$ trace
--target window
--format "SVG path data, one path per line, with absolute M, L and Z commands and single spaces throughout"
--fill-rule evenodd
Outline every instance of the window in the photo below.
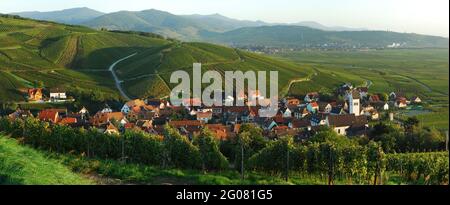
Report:
M 358 106 L 360 104 L 358 103 L 354 103 L 354 106 Z
M 338 130 L 338 134 L 341 134 L 341 130 L 339 128 Z

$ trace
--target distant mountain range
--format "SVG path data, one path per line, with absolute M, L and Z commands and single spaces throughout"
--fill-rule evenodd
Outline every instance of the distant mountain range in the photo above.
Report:
M 81 8 L 76 8 L 68 9 L 57 11 L 43 12 L 35 11 L 25 12 L 11 13 L 11 14 L 34 19 L 52 21 L 68 24 L 79 24 L 93 19 L 100 16 L 106 14 L 86 7 Z
M 401 47 L 417 48 L 422 47 L 437 47 L 448 48 L 449 41 L 448 38 L 415 34 L 401 33 L 381 31 L 325 31 L 302 26 L 263 26 L 259 27 L 250 27 L 242 28 L 222 33 L 208 32 L 203 33 L 202 36 L 205 41 L 232 45 L 239 46 L 256 46 L 279 47 L 334 47 L 349 48 L 353 47 L 360 48 L 366 47 L 373 48 L 379 48 L 392 46 Z
M 259 21 L 249 21 L 232 19 L 219 14 L 207 15 L 175 15 L 168 12 L 153 9 L 140 11 L 122 11 L 110 13 L 104 13 L 84 7 L 50 12 L 31 12 L 13 13 L 17 15 L 29 18 L 54 21 L 69 24 L 78 24 L 98 29 L 103 28 L 111 30 L 130 30 L 157 33 L 167 37 L 179 39 L 185 41 L 204 41 L 239 46 L 297 47 L 319 46 L 347 47 L 386 47 L 390 45 L 396 45 L 400 47 L 448 47 L 448 38 L 430 36 L 415 34 L 400 33 L 381 31 L 370 31 L 364 28 L 330 27 L 311 21 L 307 21 L 291 24 L 276 24 Z

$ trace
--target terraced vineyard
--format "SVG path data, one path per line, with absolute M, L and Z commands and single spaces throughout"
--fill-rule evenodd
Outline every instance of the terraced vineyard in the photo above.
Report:
M 134 53 L 138 54 L 121 62 L 116 66 L 115 71 L 128 95 L 135 97 L 143 97 L 147 96 L 158 97 L 167 96 L 173 85 L 168 84 L 172 72 L 178 70 L 192 71 L 192 64 L 198 62 L 203 63 L 203 72 L 209 70 L 216 70 L 222 73 L 227 70 L 258 71 L 266 71 L 275 70 L 279 71 L 279 84 L 280 90 L 288 85 L 289 79 L 305 77 L 313 70 L 290 63 L 280 61 L 266 56 L 258 55 L 222 46 L 204 43 L 184 43 L 155 36 L 137 33 L 97 31 L 85 27 L 62 25 L 53 23 L 23 19 L 1 17 L 2 27 L 1 36 L 8 36 L 0 39 L 0 71 L 7 71 L 22 80 L 0 90 L 5 99 L 9 99 L 14 94 L 14 100 L 21 100 L 21 94 L 14 89 L 28 87 L 24 82 L 42 81 L 46 87 L 64 86 L 69 89 L 73 88 L 118 94 L 115 84 L 108 69 L 111 64 L 119 59 Z
M 47 88 L 64 86 L 70 90 L 74 88 L 89 91 L 95 90 L 97 92 L 118 95 L 113 79 L 107 69 L 110 64 L 127 53 L 139 51 L 168 44 L 166 40 L 131 34 L 125 34 L 97 31 L 83 27 L 62 25 L 53 23 L 8 17 L 0 17 L 0 79 L 4 82 L 0 86 L 0 102 L 24 101 L 24 94 L 19 91 L 32 86 L 32 82 L 42 81 Z

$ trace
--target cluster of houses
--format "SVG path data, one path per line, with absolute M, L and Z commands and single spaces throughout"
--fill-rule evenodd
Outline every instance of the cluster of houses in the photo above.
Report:
M 68 98 L 64 89 L 60 88 L 55 88 L 49 89 L 49 93 L 48 97 L 44 95 L 43 89 L 41 88 L 31 88 L 27 90 L 27 100 L 31 102 L 63 102 L 68 101 Z
M 347 136 L 356 136 L 367 135 L 369 128 L 368 124 L 370 120 L 380 120 L 380 113 L 389 111 L 391 106 L 400 108 L 412 102 L 417 103 L 421 102 L 420 98 L 415 97 L 409 101 L 395 93 L 390 93 L 390 102 L 382 101 L 378 95 L 369 95 L 368 87 L 359 87 L 355 88 L 349 84 L 345 84 L 338 89 L 338 94 L 344 100 L 320 101 L 320 93 L 314 92 L 308 93 L 302 98 L 289 97 L 279 100 L 279 108 L 276 116 L 269 118 L 259 116 L 260 106 L 247 104 L 246 106 L 227 106 L 234 101 L 234 97 L 224 97 L 224 106 L 172 106 L 170 102 L 160 99 L 136 99 L 125 103 L 120 111 L 113 110 L 107 105 L 101 110 L 91 114 L 85 107 L 76 113 L 70 113 L 65 109 L 49 109 L 40 111 L 37 118 L 43 121 L 75 127 L 96 128 L 101 132 L 109 134 L 118 134 L 129 129 L 138 129 L 152 134 L 163 135 L 164 131 L 164 125 L 168 124 L 178 129 L 180 133 L 191 138 L 199 133 L 206 126 L 219 140 L 229 140 L 238 134 L 242 124 L 249 123 L 262 128 L 265 136 L 275 139 L 287 135 L 291 135 L 301 140 L 306 140 L 322 127 L 329 127 L 339 134 Z M 32 116 L 29 111 L 19 110 L 9 115 L 10 118 L 22 118 Z M 250 95 L 237 95 L 236 98 L 263 98 L 257 91 Z M 191 104 L 200 99 L 190 99 Z

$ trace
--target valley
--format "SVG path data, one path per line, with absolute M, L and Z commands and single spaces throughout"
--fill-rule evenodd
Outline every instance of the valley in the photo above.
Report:
M 9 15 L 0 15 L 0 135 L 0 184 L 211 184 L 448 184 L 448 153 L 444 152 L 445 134 L 448 129 L 449 65 L 448 38 L 415 34 L 347 29 L 337 31 L 307 27 L 302 25 L 268 25 L 261 22 L 237 21 L 218 15 L 205 16 L 197 15 L 179 16 L 156 10 L 146 10 L 138 12 L 125 11 L 107 14 L 90 11 L 88 19 L 77 19 L 79 25 L 69 25 L 66 18 L 57 19 L 60 23 L 45 21 L 55 19 L 35 20 Z M 242 106 L 173 106 L 166 100 L 175 84 L 169 83 L 172 72 L 182 70 L 192 75 L 192 63 L 202 63 L 202 73 L 213 70 L 224 76 L 225 71 L 278 71 L 280 96 L 277 114 L 272 117 L 260 116 L 254 105 Z M 429 160 L 426 174 L 415 165 Z M 413 167 L 405 174 L 403 162 Z M 260 52 L 251 48 L 261 48 L 277 52 Z M 258 94 L 252 96 L 248 94 L 244 99 L 259 98 Z M 56 170 L 55 175 L 50 175 L 48 169 Z M 37 167 L 38 172 L 31 173 L 32 167 Z M 17 166 L 21 172 L 14 173 Z

